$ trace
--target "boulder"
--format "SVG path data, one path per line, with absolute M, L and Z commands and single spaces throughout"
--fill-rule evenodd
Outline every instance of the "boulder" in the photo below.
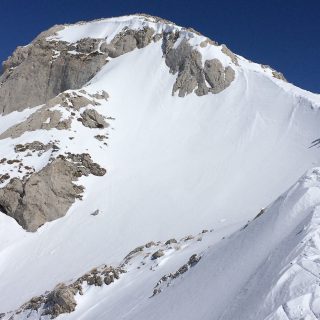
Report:
M 168 240 L 165 242 L 165 245 L 169 245 L 175 243 L 177 243 L 177 240 L 173 238 Z
M 85 48 L 83 52 L 79 51 L 79 55 L 70 53 L 75 47 L 65 42 L 59 41 L 48 41 L 44 38 L 39 38 L 26 47 L 18 47 L 11 57 L 4 63 L 4 71 L 0 78 L 0 113 L 7 114 L 14 111 L 20 111 L 26 108 L 42 104 L 64 91 L 70 89 L 76 89 L 80 88 L 94 76 L 106 62 L 106 58 L 104 54 L 97 54 L 88 56 L 87 47 L 90 47 L 92 41 L 86 46 L 83 45 L 79 48 Z M 87 40 L 80 40 L 84 42 Z
M 161 250 L 158 250 L 152 254 L 151 259 L 151 260 L 155 260 L 163 256 L 164 256 L 164 251 L 160 249 Z
M 81 118 L 79 119 L 85 127 L 94 128 L 98 128 L 100 129 L 108 127 L 109 125 L 104 119 L 104 117 L 95 110 L 93 109 L 88 109 L 81 113 Z

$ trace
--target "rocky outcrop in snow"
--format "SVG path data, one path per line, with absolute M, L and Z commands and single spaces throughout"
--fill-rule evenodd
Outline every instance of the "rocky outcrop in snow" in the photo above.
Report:
M 104 117 L 95 110 L 93 109 L 87 109 L 81 114 L 81 118 L 79 118 L 79 121 L 82 122 L 83 125 L 89 128 L 104 128 L 108 127 L 108 123 L 105 121 Z
M 110 44 L 104 43 L 101 47 L 101 51 L 106 52 L 111 58 L 115 58 L 119 56 L 129 52 L 137 48 L 140 49 L 146 47 L 153 39 L 154 29 L 147 27 L 142 28 L 144 29 L 138 30 L 124 29 L 118 34 L 114 37 Z
M 0 78 L 0 113 L 7 114 L 11 112 L 42 104 L 64 91 L 70 89 L 79 89 L 95 75 L 106 62 L 106 58 L 104 54 L 98 51 L 95 46 L 97 43 L 89 39 L 85 46 L 83 45 L 84 40 L 77 44 L 71 44 L 61 41 L 48 41 L 44 38 L 40 38 L 29 45 L 24 47 L 18 47 L 12 56 L 3 64 L 3 73 Z
M 230 67 L 224 68 L 216 63 L 210 68 L 203 69 L 201 59 L 201 53 L 192 47 L 184 38 L 177 47 L 172 47 L 180 36 L 179 31 L 158 33 L 151 27 L 147 26 L 137 30 L 126 27 L 115 35 L 110 42 L 103 38 L 83 38 L 74 43 L 55 39 L 54 35 L 66 26 L 56 26 L 41 34 L 28 46 L 18 47 L 12 55 L 3 64 L 3 71 L 0 77 L 0 113 L 5 114 L 42 104 L 64 91 L 71 89 L 79 89 L 95 76 L 100 69 L 107 63 L 108 57 L 116 58 L 135 49 L 140 49 L 145 47 L 153 41 L 163 40 L 163 47 L 166 63 L 172 73 L 177 75 L 177 79 L 173 88 L 173 93 L 178 92 L 180 98 L 193 92 L 200 96 L 210 93 L 218 93 L 228 87 L 234 78 L 234 70 Z M 225 45 L 222 50 L 231 57 L 232 62 L 237 65 L 237 58 Z M 194 30 L 188 31 L 197 34 Z
M 65 130 L 70 128 L 71 122 L 71 116 L 67 119 L 62 119 L 62 115 L 61 111 L 57 110 L 50 110 L 46 106 L 41 108 L 29 116 L 26 120 L 19 123 L 9 128 L 4 132 L 0 135 L 0 139 L 13 138 L 18 138 L 26 132 L 30 131 L 34 131 L 42 129 L 45 130 L 49 130 L 55 128 L 59 130 Z
M 35 231 L 46 222 L 55 220 L 65 215 L 70 207 L 74 202 L 76 198 L 80 198 L 84 188 L 73 183 L 82 175 L 86 176 L 90 174 L 101 176 L 105 174 L 106 170 L 102 168 L 97 164 L 93 162 L 88 154 L 74 155 L 70 154 L 66 157 L 60 156 L 54 160 L 37 173 L 34 173 L 22 180 L 15 178 L 10 181 L 4 188 L 0 189 L 0 209 L 6 214 L 14 218 L 22 227 L 28 231 Z
M 63 26 L 58 26 L 38 36 L 30 45 L 23 47 L 18 47 L 9 59 L 3 63 L 3 72 L 0 78 L 0 113 L 7 114 L 14 111 L 20 111 L 26 108 L 42 104 L 66 90 L 73 89 L 79 89 L 91 79 L 101 68 L 107 61 L 108 56 L 114 58 L 138 48 L 143 48 L 151 42 L 154 31 L 152 28 L 145 28 L 141 30 L 134 30 L 126 29 L 121 32 L 108 44 L 105 39 L 84 38 L 75 43 L 71 44 L 64 41 L 49 40 L 47 37 L 51 36 Z M 14 90 L 15 94 L 11 94 Z
M 28 314 L 28 317 L 32 316 L 32 319 L 43 319 L 50 315 L 51 320 L 62 314 L 73 312 L 77 305 L 75 297 L 78 294 L 83 296 L 83 288 L 93 286 L 98 286 L 109 285 L 120 278 L 120 275 L 126 272 L 125 270 L 119 267 L 115 267 L 105 265 L 93 269 L 79 278 L 75 281 L 68 284 L 63 283 L 59 284 L 52 290 L 40 296 L 34 297 L 23 305 L 15 312 L 10 315 L 11 319 L 15 319 L 15 316 L 19 316 L 19 314 L 24 313 Z
M 201 260 L 201 256 L 196 255 L 198 254 L 194 254 L 189 258 L 188 262 L 181 266 L 176 272 L 165 275 L 158 281 L 154 288 L 152 297 L 162 292 L 162 291 L 165 287 L 169 287 L 173 282 L 173 281 L 181 276 L 189 270 L 189 268 L 193 267 Z
M 33 297 L 16 310 L 2 314 L 5 319 L 16 320 L 24 319 L 24 317 L 30 318 L 36 320 L 51 318 L 55 318 L 62 314 L 72 313 L 76 311 L 80 296 L 84 296 L 85 300 L 88 293 L 88 289 L 94 290 L 96 288 L 102 291 L 107 289 L 111 285 L 119 280 L 126 281 L 126 276 L 135 275 L 143 268 L 144 274 L 153 273 L 156 271 L 161 272 L 161 268 L 159 262 L 166 253 L 170 254 L 173 249 L 175 253 L 181 253 L 181 246 L 192 249 L 198 243 L 199 238 L 191 242 L 188 236 L 176 241 L 168 243 L 159 241 L 157 242 L 151 241 L 130 251 L 124 259 L 121 264 L 116 267 L 104 264 L 98 267 L 92 269 L 75 280 L 70 281 L 58 284 L 57 286 L 41 295 Z M 197 254 L 192 254 L 188 261 L 175 272 L 162 277 L 154 288 L 154 295 L 160 293 L 164 287 L 169 287 L 183 274 L 196 265 L 200 261 L 201 256 Z M 152 257 L 152 253 L 156 248 L 163 253 L 156 262 Z M 171 259 L 175 260 L 175 255 L 171 255 Z M 201 232 L 198 236 L 203 235 Z
M 235 75 L 234 71 L 230 66 L 224 67 L 218 59 L 209 60 L 205 61 L 204 68 L 202 65 L 202 57 L 200 52 L 193 48 L 186 39 L 182 39 L 178 46 L 174 46 L 180 36 L 179 32 L 164 34 L 163 49 L 166 63 L 169 68 L 171 73 L 178 75 L 172 91 L 173 96 L 178 91 L 179 97 L 183 97 L 193 92 L 200 96 L 210 93 L 219 93 L 229 86 L 234 79 Z

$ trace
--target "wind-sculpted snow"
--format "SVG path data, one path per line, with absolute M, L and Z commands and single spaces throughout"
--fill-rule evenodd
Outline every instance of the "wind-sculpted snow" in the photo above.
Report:
M 247 225 L 228 237 L 217 240 L 216 230 L 204 231 L 194 236 L 186 236 L 177 241 L 173 239 L 163 242 L 149 242 L 130 251 L 117 268 L 102 266 L 91 271 L 74 282 L 61 285 L 73 292 L 72 309 L 65 309 L 65 319 L 103 319 L 107 316 L 117 319 L 149 319 L 155 315 L 155 319 L 229 319 L 259 319 L 263 320 L 290 319 L 318 319 L 320 315 L 319 303 L 320 299 L 320 255 L 320 209 L 320 168 L 314 168 L 301 178 L 298 182 Z M 39 297 L 35 297 L 15 312 L 10 312 L 4 315 L 3 319 L 24 319 L 28 314 L 28 319 L 44 319 L 44 314 L 51 314 L 50 303 L 51 292 Z M 107 278 L 115 272 L 119 275 L 111 281 Z
M 258 320 L 318 318 L 318 229 L 319 169 L 310 172 L 287 192 L 283 194 L 306 170 L 319 164 L 320 158 L 319 149 L 320 97 L 284 81 L 281 76 L 269 67 L 251 62 L 193 30 L 180 27 L 161 19 L 142 15 L 135 15 L 55 27 L 37 37 L 32 44 L 17 50 L 5 65 L 0 91 L 1 103 L 7 104 L 0 118 L 0 195 L 4 196 L 0 214 L 0 284 L 0 310 L 9 319 L 20 306 L 36 297 L 32 304 L 44 303 L 44 298 L 60 319 L 220 319 Z M 51 59 L 55 79 L 49 86 L 44 82 L 38 87 L 33 77 L 38 75 L 28 73 L 27 85 L 18 77 L 34 50 L 47 54 L 46 63 Z M 56 285 L 73 283 L 94 268 L 103 264 L 117 266 L 126 270 L 116 282 L 92 276 L 81 294 Z M 68 61 L 76 68 L 66 76 L 67 86 L 62 85 L 58 65 Z M 40 223 L 36 218 L 31 233 L 20 215 L 42 216 Z M 30 310 L 14 314 L 15 319 L 25 320 Z M 51 315 L 32 313 L 33 319 L 48 319 Z M 14 88 L 16 95 L 2 95 Z M 72 87 L 70 83 L 76 84 L 77 89 L 59 91 Z M 63 170 L 50 170 L 58 163 Z M 38 65 L 40 74 L 48 69 Z M 204 228 L 212 232 L 197 233 Z M 76 79 L 83 67 L 83 75 Z M 33 197 L 28 197 L 28 187 Z

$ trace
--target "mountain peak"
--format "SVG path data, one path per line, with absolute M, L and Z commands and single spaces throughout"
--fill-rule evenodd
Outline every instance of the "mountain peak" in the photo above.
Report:
M 4 71 L 0 78 L 0 224 L 0 271 L 3 276 L 0 283 L 2 320 L 45 319 L 62 315 L 65 319 L 141 319 L 268 320 L 319 317 L 318 223 L 319 173 L 319 155 L 320 96 L 304 91 L 286 82 L 281 75 L 267 66 L 253 63 L 191 29 L 181 27 L 160 18 L 143 15 L 128 16 L 55 26 L 41 34 L 29 45 L 18 48 L 4 64 Z

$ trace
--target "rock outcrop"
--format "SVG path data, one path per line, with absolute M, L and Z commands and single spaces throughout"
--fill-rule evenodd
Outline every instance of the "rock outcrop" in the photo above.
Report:
M 135 271 L 143 268 L 146 273 L 154 271 L 161 266 L 150 257 L 153 252 L 163 256 L 165 252 L 171 251 L 173 247 L 168 247 L 167 243 L 174 244 L 178 244 L 191 236 L 187 236 L 178 241 L 174 239 L 170 239 L 165 242 L 158 241 L 158 242 L 151 241 L 130 251 L 129 253 L 118 266 L 113 266 L 104 264 L 98 267 L 92 269 L 75 280 L 65 283 L 58 284 L 54 289 L 47 291 L 43 294 L 32 298 L 16 310 L 2 314 L 9 319 L 21 319 L 21 316 L 32 319 L 53 319 L 61 315 L 75 311 L 77 304 L 76 296 L 86 296 L 88 293 L 88 287 L 91 287 L 92 292 L 96 288 L 100 292 L 120 279 L 124 273 L 134 274 Z M 202 257 L 197 254 L 193 254 L 176 272 L 164 275 L 157 283 L 154 288 L 153 296 L 159 293 L 171 284 L 199 262 Z M 158 247 L 158 251 L 154 252 L 154 247 Z M 176 246 L 174 250 L 180 250 Z M 188 244 L 195 245 L 195 242 Z
M 58 285 L 51 291 L 39 296 L 34 297 L 27 302 L 11 315 L 10 319 L 15 319 L 15 315 L 19 315 L 24 312 L 28 314 L 27 318 L 35 311 L 37 315 L 37 319 L 47 318 L 48 315 L 52 320 L 62 314 L 73 312 L 77 305 L 75 297 L 78 294 L 83 295 L 83 285 L 92 286 L 98 286 L 109 285 L 119 279 L 121 275 L 126 272 L 123 268 L 104 265 L 94 269 L 80 277 L 75 281 L 69 284 L 62 283 Z M 3 313 L 3 317 L 7 314 Z
M 205 61 L 204 68 L 202 65 L 202 57 L 200 52 L 193 48 L 186 39 L 182 39 L 177 47 L 174 46 L 180 35 L 178 31 L 177 32 L 164 34 L 162 50 L 165 57 L 165 61 L 172 74 L 177 74 L 177 78 L 173 87 L 172 94 L 174 95 L 177 91 L 179 97 L 183 97 L 193 92 L 200 96 L 206 95 L 210 92 L 215 94 L 220 92 L 229 86 L 234 79 L 235 75 L 234 71 L 230 66 L 224 67 L 218 59 L 208 60 Z
M 91 174 L 101 176 L 105 174 L 106 170 L 93 162 L 88 154 L 75 155 L 69 154 L 68 157 L 61 156 L 55 159 L 40 171 L 32 174 L 28 178 L 26 177 L 22 180 L 14 177 L 4 188 L 0 189 L 0 207 L 1 211 L 15 219 L 25 230 L 33 232 L 46 222 L 55 220 L 65 215 L 70 207 L 74 202 L 76 198 L 80 198 L 84 188 L 73 183 L 81 176 Z
M 84 126 L 90 128 L 98 128 L 100 129 L 108 127 L 108 123 L 105 121 L 104 117 L 95 110 L 93 109 L 87 109 L 81 114 L 81 118 L 79 118 L 79 122 L 80 120 Z
M 194 254 L 189 258 L 188 262 L 181 266 L 176 272 L 165 275 L 158 281 L 154 288 L 152 297 L 162 292 L 163 288 L 168 287 L 171 285 L 174 280 L 178 278 L 185 273 L 191 268 L 195 266 L 201 259 L 201 256 L 197 255 L 198 254 Z
M 13 111 L 19 111 L 26 108 L 42 104 L 64 91 L 70 89 L 76 89 L 80 88 L 94 76 L 106 62 L 106 58 L 104 54 L 95 50 L 88 52 L 88 46 L 81 46 L 81 44 L 70 44 L 60 41 L 48 41 L 44 38 L 40 38 L 29 45 L 25 47 L 18 47 L 14 53 L 3 65 L 3 73 L 0 78 L 0 113 L 7 114 Z M 73 52 L 77 50 L 76 54 Z
M 124 29 L 117 35 L 113 39 L 110 44 L 104 43 L 100 48 L 101 51 L 107 53 L 111 58 L 115 58 L 121 55 L 131 51 L 137 48 L 140 49 L 146 47 L 153 40 L 153 36 L 155 31 L 149 27 L 144 27 L 143 29 L 139 30 Z
M 65 130 L 70 128 L 71 124 L 71 116 L 67 119 L 62 120 L 62 113 L 58 110 L 51 110 L 44 106 L 29 116 L 26 120 L 19 123 L 9 128 L 0 135 L 0 139 L 11 138 L 18 138 L 26 132 L 30 131 L 34 131 L 42 129 L 45 130 L 49 130 L 55 128 L 59 130 Z
M 288 81 L 286 79 L 282 72 L 277 71 L 269 66 L 270 65 L 265 65 L 261 64 L 261 67 L 264 69 L 270 69 L 273 77 L 277 79 L 282 80 L 286 82 Z
M 85 85 L 101 68 L 107 61 L 108 56 L 114 58 L 133 50 L 137 48 L 142 48 L 149 44 L 153 39 L 154 29 L 146 27 L 141 30 L 131 30 L 127 28 L 122 31 L 108 44 L 105 39 L 99 39 L 85 38 L 73 44 L 48 38 L 64 26 L 57 26 L 41 34 L 30 45 L 23 47 L 18 47 L 11 56 L 3 64 L 3 72 L 0 77 L 0 113 L 7 114 L 14 111 L 20 111 L 26 108 L 42 104 L 46 102 L 60 93 L 69 89 L 78 89 Z
M 174 48 L 174 44 L 181 34 L 177 31 L 161 34 L 156 34 L 154 29 L 146 26 L 142 29 L 136 30 L 125 28 L 116 35 L 109 44 L 105 38 L 84 38 L 75 43 L 55 40 L 52 36 L 58 31 L 64 28 L 64 26 L 55 26 L 37 37 L 32 43 L 27 46 L 17 48 L 12 55 L 3 64 L 3 71 L 0 77 L 0 113 L 7 114 L 14 111 L 20 111 L 26 108 L 46 103 L 50 99 L 69 89 L 79 89 L 92 79 L 101 68 L 108 61 L 107 57 L 116 58 L 135 49 L 140 49 L 145 47 L 153 41 L 163 40 L 162 47 L 166 61 L 171 73 L 178 74 L 173 90 L 173 94 L 178 91 L 180 98 L 194 91 L 199 96 L 204 95 L 210 92 L 217 93 L 228 87 L 233 80 L 230 69 L 224 71 L 225 75 L 220 77 L 220 85 L 213 88 L 207 88 L 200 53 L 190 45 L 186 39 L 182 40 L 178 46 Z M 237 64 L 237 57 L 225 46 L 221 49 L 232 59 L 233 63 Z
M 52 142 L 45 144 L 39 141 L 34 141 L 29 143 L 23 144 L 19 144 L 15 145 L 14 149 L 16 153 L 24 152 L 28 151 L 32 152 L 36 152 L 37 151 L 41 153 L 45 152 L 51 149 L 57 150 L 60 148 Z
M 176 244 L 177 242 L 177 240 L 173 238 L 168 240 L 165 242 L 165 246 L 166 245 Z
M 221 62 L 217 59 L 211 59 L 213 60 L 209 60 L 205 61 L 204 70 L 205 78 L 211 87 L 209 91 L 213 93 L 218 93 L 222 91 L 229 86 L 232 81 L 234 80 L 235 74 L 234 70 L 229 66 L 228 65 L 225 69 L 223 66 Z
M 164 251 L 160 249 L 158 250 L 152 254 L 151 259 L 151 260 L 155 260 L 163 256 L 164 256 Z
M 74 288 L 66 286 L 62 284 L 49 293 L 47 297 L 46 302 L 44 306 L 45 310 L 44 314 L 51 315 L 55 319 L 59 314 L 74 312 L 76 305 L 75 297 L 76 291 Z

